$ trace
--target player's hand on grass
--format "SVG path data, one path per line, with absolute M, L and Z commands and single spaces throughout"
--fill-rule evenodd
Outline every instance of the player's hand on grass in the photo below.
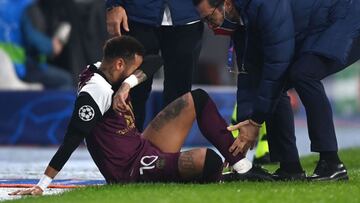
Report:
M 121 25 L 123 29 L 128 32 L 129 30 L 128 24 L 128 20 L 126 12 L 124 8 L 120 6 L 116 6 L 106 12 L 106 20 L 107 30 L 110 35 L 115 36 L 120 36 L 122 35 L 121 30 Z
M 43 194 L 43 190 L 38 186 L 34 186 L 34 187 L 28 189 L 20 190 L 15 191 L 11 193 L 8 194 L 10 195 L 41 195 Z
M 244 121 L 239 123 L 233 126 L 229 126 L 227 129 L 230 131 L 239 130 L 239 136 L 235 139 L 234 143 L 230 146 L 229 151 L 230 152 L 235 156 L 239 154 L 239 153 L 243 153 L 245 154 L 248 150 L 253 148 L 256 144 L 259 133 L 260 125 L 251 120 L 246 120 Z
M 124 111 L 123 110 L 128 108 L 128 106 L 126 103 L 127 97 L 128 99 L 129 92 L 131 88 L 129 84 L 125 82 L 124 81 L 116 93 L 113 99 L 113 109 L 118 112 Z

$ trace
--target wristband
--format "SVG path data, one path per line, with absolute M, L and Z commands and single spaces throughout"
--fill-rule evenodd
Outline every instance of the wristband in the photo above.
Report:
M 134 74 L 132 74 L 123 81 L 124 82 L 130 85 L 130 88 L 132 88 L 138 84 L 139 82 L 137 78 Z
M 45 190 L 48 186 L 49 186 L 53 179 L 48 176 L 44 174 L 37 184 L 37 186 L 39 186 L 44 192 Z

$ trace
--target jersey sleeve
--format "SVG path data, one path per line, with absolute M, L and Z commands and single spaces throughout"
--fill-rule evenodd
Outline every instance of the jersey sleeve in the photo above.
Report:
M 91 97 L 89 93 L 85 92 L 81 92 L 76 100 L 75 105 L 70 122 L 67 129 L 63 142 L 51 160 L 48 166 L 50 166 L 58 171 L 60 171 L 76 148 L 78 147 L 85 137 L 89 135 L 99 119 L 103 116 L 95 100 Z

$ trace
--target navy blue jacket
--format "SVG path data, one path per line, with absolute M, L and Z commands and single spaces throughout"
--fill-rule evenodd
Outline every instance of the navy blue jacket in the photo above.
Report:
M 245 22 L 245 26 L 239 26 L 233 36 L 239 66 L 243 65 L 250 74 L 240 74 L 238 77 L 238 91 L 237 95 L 238 107 L 238 120 L 241 121 L 245 119 L 251 118 L 258 122 L 263 122 L 274 110 L 283 88 L 286 77 L 286 72 L 292 62 L 298 58 L 302 53 L 315 53 L 335 60 L 346 65 L 349 51 L 355 38 L 360 35 L 360 0 L 234 0 L 237 9 Z
M 107 8 L 108 8 L 114 5 L 120 5 L 124 7 L 127 13 L 129 20 L 150 25 L 155 26 L 160 26 L 162 21 L 165 7 L 165 3 L 167 3 L 169 7 L 171 14 L 173 25 L 184 25 L 190 22 L 196 21 L 200 19 L 199 15 L 196 9 L 191 0 L 107 0 L 106 3 Z

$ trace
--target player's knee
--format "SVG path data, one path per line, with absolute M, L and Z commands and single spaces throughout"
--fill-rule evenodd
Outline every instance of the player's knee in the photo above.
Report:
M 202 181 L 205 182 L 215 182 L 220 180 L 221 175 L 223 167 L 223 162 L 221 158 L 214 150 L 210 149 L 206 149 L 205 161 L 204 163 L 202 175 Z
M 191 93 L 194 103 L 196 113 L 197 117 L 201 115 L 204 107 L 207 102 L 209 98 L 209 96 L 207 92 L 202 89 L 197 89 L 192 91 L 191 92 Z

